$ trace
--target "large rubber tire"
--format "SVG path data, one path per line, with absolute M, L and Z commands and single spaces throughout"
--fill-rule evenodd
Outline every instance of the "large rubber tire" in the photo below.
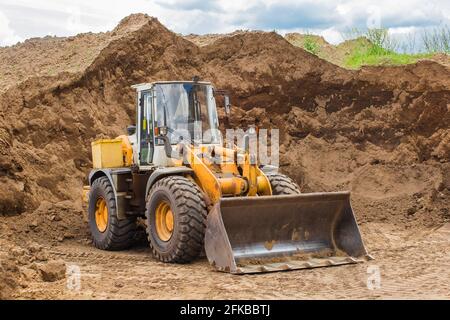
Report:
M 272 194 L 275 195 L 281 195 L 300 194 L 301 192 L 299 187 L 297 183 L 295 183 L 292 179 L 287 176 L 283 174 L 275 173 L 271 173 L 273 174 L 268 174 L 267 177 L 269 179 L 272 189 Z
M 116 203 L 113 188 L 108 178 L 106 177 L 100 177 L 93 182 L 91 188 L 89 196 L 88 215 L 88 222 L 94 246 L 100 249 L 113 251 L 127 249 L 133 244 L 133 240 L 136 232 L 137 227 L 135 218 L 127 218 L 120 221 L 117 216 Z M 96 214 L 96 204 L 99 199 L 104 199 L 106 203 L 107 213 L 108 217 L 107 221 L 106 228 L 102 233 L 97 225 L 95 216 Z
M 190 262 L 199 256 L 203 249 L 206 224 L 207 211 L 204 199 L 201 191 L 197 185 L 187 178 L 180 176 L 169 176 L 157 181 L 148 193 L 146 211 L 148 240 L 154 256 L 161 261 L 172 263 L 186 263 Z M 170 239 L 163 241 L 158 234 L 156 224 L 156 209 L 161 202 L 165 202 L 169 204 L 173 215 L 173 230 Z

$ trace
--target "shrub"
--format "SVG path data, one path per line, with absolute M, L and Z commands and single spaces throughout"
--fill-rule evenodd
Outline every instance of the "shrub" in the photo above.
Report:
M 304 39 L 304 41 L 303 46 L 305 50 L 315 55 L 317 55 L 319 51 L 319 46 L 315 38 L 310 35 L 306 35 Z

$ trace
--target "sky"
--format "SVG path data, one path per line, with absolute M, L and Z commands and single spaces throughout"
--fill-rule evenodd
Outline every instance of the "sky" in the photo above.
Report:
M 142 12 L 158 18 L 168 28 L 177 33 L 188 34 L 224 33 L 236 30 L 257 30 L 276 31 L 282 34 L 289 32 L 306 32 L 324 36 L 327 41 L 336 44 L 343 41 L 351 28 L 373 28 L 384 27 L 389 28 L 391 34 L 402 36 L 418 32 L 425 28 L 430 29 L 444 25 L 450 26 L 450 0 L 339 0 L 335 1 L 313 0 L 211 0 L 95 0 L 0 0 L 0 46 L 11 45 L 32 37 L 42 37 L 47 35 L 66 36 L 84 32 L 97 32 L 112 30 L 121 19 L 132 13 Z

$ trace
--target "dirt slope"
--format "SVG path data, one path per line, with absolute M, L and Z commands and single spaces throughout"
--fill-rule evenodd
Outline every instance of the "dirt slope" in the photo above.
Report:
M 294 46 L 304 49 L 308 42 L 315 47 L 315 54 L 320 58 L 341 67 L 345 67 L 347 58 L 357 49 L 362 47 L 366 47 L 370 44 L 366 38 L 362 37 L 355 39 L 345 41 L 337 45 L 333 45 L 329 43 L 321 36 L 310 34 L 292 33 L 288 33 L 283 37 Z M 225 34 L 209 34 L 201 35 L 191 34 L 183 36 L 186 39 L 201 47 L 212 44 L 218 40 L 224 38 L 232 37 L 239 34 L 256 33 L 265 33 L 260 31 L 250 31 L 238 30 L 231 33 Z M 444 64 L 448 64 L 448 57 L 444 56 L 436 56 L 434 60 Z
M 83 72 L 98 56 L 102 49 L 113 41 L 121 38 L 131 32 L 135 31 L 148 21 L 143 15 L 135 15 L 127 18 L 116 28 L 111 32 L 96 34 L 88 33 L 66 38 L 56 37 L 35 38 L 29 39 L 24 42 L 10 47 L 0 48 L 0 59 L 3 63 L 0 66 L 0 92 L 1 92 L 30 78 L 38 76 L 58 76 L 62 73 L 76 73 Z
M 215 41 L 223 38 L 230 37 L 241 34 L 249 33 L 253 33 L 254 32 L 258 33 L 260 31 L 251 31 L 237 30 L 233 32 L 226 34 L 209 34 L 201 35 L 191 34 L 183 36 L 183 38 L 194 43 L 195 44 L 200 47 L 213 44 Z
M 289 33 L 284 36 L 286 40 L 293 45 L 301 48 L 305 48 L 305 44 L 307 41 L 315 43 L 317 50 L 317 56 L 338 66 L 345 67 L 346 61 L 349 56 L 356 50 L 360 48 L 368 47 L 370 43 L 365 37 L 362 37 L 350 40 L 347 40 L 337 45 L 333 45 L 327 42 L 323 37 L 315 35 L 308 35 L 297 33 Z
M 142 15 L 134 15 L 123 20 L 115 30 L 109 33 L 80 35 L 72 38 L 35 39 L 9 48 L 0 48 L 0 57 L 9 63 L 0 65 L 0 182 L 0 239 L 8 243 L 0 251 L 8 252 L 7 246 L 28 250 L 27 240 L 43 244 L 51 262 L 57 258 L 62 246 L 82 246 L 72 250 L 89 250 L 86 227 L 83 221 L 80 196 L 82 186 L 90 167 L 90 142 L 97 138 L 122 134 L 126 125 L 134 122 L 134 95 L 130 85 L 155 80 L 191 79 L 195 75 L 213 81 L 217 87 L 231 90 L 234 109 L 231 125 L 245 127 L 249 124 L 279 128 L 281 132 L 281 169 L 297 180 L 305 192 L 312 191 L 352 190 L 355 210 L 368 235 L 379 225 L 394 225 L 399 235 L 394 246 L 401 246 L 407 230 L 430 230 L 449 220 L 450 180 L 450 68 L 431 61 L 424 61 L 404 67 L 364 68 L 358 71 L 345 70 L 293 46 L 276 33 L 247 32 L 219 38 L 210 44 L 200 47 L 168 30 L 155 19 Z M 5 271 L 17 275 L 17 282 L 0 291 L 17 292 L 17 285 L 27 285 L 39 277 L 26 278 L 23 270 Z M 391 231 L 386 228 L 379 232 L 389 236 Z M 383 251 L 375 240 L 373 248 Z M 178 297 L 190 297 L 188 291 Z M 37 280 L 36 286 L 47 287 Z M 22 287 L 21 296 L 28 295 Z M 23 269 L 37 269 L 32 265 Z

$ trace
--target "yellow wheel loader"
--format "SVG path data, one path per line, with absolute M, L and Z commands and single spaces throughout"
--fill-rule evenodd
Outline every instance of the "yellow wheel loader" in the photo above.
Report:
M 238 274 L 288 270 L 355 263 L 369 259 L 350 204 L 350 194 L 346 192 L 302 194 L 297 184 L 288 177 L 277 172 L 276 167 L 258 164 L 246 143 L 242 148 L 235 145 L 225 148 L 220 134 L 216 103 L 216 96 L 223 96 L 226 114 L 230 112 L 229 98 L 225 91 L 215 90 L 211 83 L 195 80 L 147 83 L 133 86 L 137 90 L 136 126 L 128 126 L 128 134 L 114 139 L 103 139 L 92 142 L 93 168 L 89 175 L 89 185 L 84 188 L 88 204 L 88 219 L 94 246 L 106 250 L 120 250 L 130 247 L 136 232 L 137 220 L 144 222 L 152 253 L 160 261 L 172 263 L 187 263 L 195 259 L 204 251 L 209 262 L 216 270 Z

